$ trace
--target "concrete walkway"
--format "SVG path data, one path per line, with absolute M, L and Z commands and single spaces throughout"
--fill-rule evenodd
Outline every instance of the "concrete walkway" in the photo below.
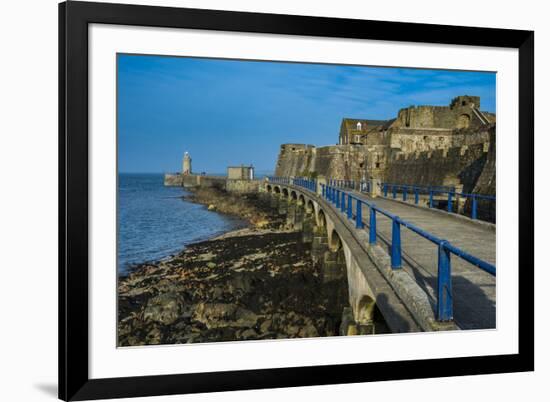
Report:
M 364 194 L 355 193 L 356 196 L 369 202 L 373 202 L 379 207 L 411 223 L 469 253 L 496 266 L 496 232 L 490 228 L 440 212 L 383 198 L 372 198 Z M 455 323 L 462 329 L 484 329 L 496 327 L 496 278 L 453 254 L 451 258 Z M 435 310 L 436 303 L 437 275 L 437 248 L 435 244 L 402 226 L 401 231 L 403 267 L 428 294 Z M 391 220 L 377 212 L 377 229 L 379 245 L 385 244 L 389 248 L 391 241 Z M 368 227 L 368 207 L 363 206 L 363 216 L 366 227 Z

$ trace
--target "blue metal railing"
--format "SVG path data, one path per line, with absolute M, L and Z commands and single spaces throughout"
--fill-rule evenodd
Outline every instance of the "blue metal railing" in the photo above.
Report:
M 303 187 L 311 191 L 316 193 L 317 191 L 317 182 L 315 179 L 311 179 L 300 177 L 296 177 L 298 178 L 293 178 L 293 184 Z
M 268 181 L 281 184 L 293 184 L 298 186 L 303 187 L 313 192 L 317 192 L 318 185 L 317 184 L 317 180 L 301 177 L 295 177 L 291 178 L 287 177 L 278 177 L 268 176 Z
M 458 248 L 446 240 L 442 239 L 379 207 L 374 203 L 363 200 L 343 189 L 337 181 L 330 180 L 327 184 L 321 184 L 321 197 L 333 204 L 337 209 L 346 214 L 349 220 L 355 219 L 355 227 L 363 230 L 362 206 L 366 205 L 369 209 L 369 244 L 373 245 L 377 243 L 377 214 L 383 215 L 392 221 L 390 252 L 391 269 L 402 269 L 402 259 L 401 226 L 406 228 L 435 244 L 438 248 L 437 300 L 436 307 L 436 316 L 439 321 L 448 321 L 453 319 L 452 279 L 451 274 L 451 254 L 452 254 L 496 277 L 496 267 Z M 295 178 L 294 183 L 317 193 L 317 182 L 313 180 Z M 269 179 L 275 182 L 281 182 L 279 178 Z M 353 214 L 353 205 L 355 201 L 355 218 Z
M 392 231 L 390 249 L 391 265 L 392 269 L 402 269 L 401 233 L 401 226 L 406 228 L 430 241 L 438 246 L 437 309 L 436 313 L 438 320 L 443 321 L 451 320 L 453 316 L 451 270 L 451 253 L 492 275 L 496 276 L 496 267 L 454 246 L 446 240 L 439 238 L 404 220 L 393 214 L 378 207 L 373 203 L 362 200 L 351 194 L 335 188 L 321 184 L 326 199 L 343 209 L 342 204 L 347 201 L 348 219 L 354 218 L 349 213 L 352 209 L 352 203 L 356 202 L 356 228 L 363 228 L 362 215 L 362 205 L 365 204 L 370 209 L 369 220 L 369 243 L 374 245 L 377 241 L 377 212 L 392 220 Z M 337 194 L 335 199 L 334 194 Z
M 370 192 L 370 188 L 371 182 L 362 180 L 361 181 L 351 180 L 345 180 L 333 179 L 329 178 L 327 181 L 327 185 L 334 187 L 346 189 L 351 189 L 356 190 L 362 192 Z
M 388 193 L 391 193 L 393 199 L 396 199 L 398 190 L 402 195 L 403 201 L 407 201 L 409 193 L 414 195 L 414 202 L 417 206 L 419 203 L 419 198 L 420 194 L 425 194 L 429 195 L 428 206 L 433 209 L 434 205 L 434 197 L 438 194 L 447 194 L 447 212 L 453 213 L 453 203 L 455 199 L 458 200 L 457 196 L 468 199 L 471 199 L 471 219 L 478 219 L 478 200 L 485 200 L 496 201 L 496 196 L 478 194 L 457 192 L 455 188 L 451 186 L 427 186 L 409 185 L 386 183 L 382 183 L 381 186 L 384 197 L 388 197 Z M 457 209 L 459 208 L 459 204 L 457 201 Z
M 268 180 L 275 183 L 284 184 L 291 184 L 291 179 L 287 177 L 278 177 L 268 176 Z

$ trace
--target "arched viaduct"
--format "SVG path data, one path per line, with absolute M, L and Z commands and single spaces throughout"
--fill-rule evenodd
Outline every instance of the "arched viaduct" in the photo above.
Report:
M 328 202 L 318 194 L 296 185 L 266 182 L 261 185 L 260 192 L 270 199 L 273 207 L 278 209 L 279 213 L 287 215 L 287 223 L 303 231 L 303 235 L 312 243 L 312 258 L 323 258 L 323 272 L 324 280 L 329 280 L 344 275 L 347 282 L 349 309 L 343 312 L 342 334 L 354 333 L 353 327 L 372 327 L 373 315 L 376 309 L 380 312 L 389 331 L 396 333 L 456 329 L 453 323 L 441 323 L 437 321 L 427 295 L 411 277 L 404 272 L 392 270 L 388 254 L 378 245 L 369 245 L 367 231 L 355 229 L 352 221 L 346 219 Z

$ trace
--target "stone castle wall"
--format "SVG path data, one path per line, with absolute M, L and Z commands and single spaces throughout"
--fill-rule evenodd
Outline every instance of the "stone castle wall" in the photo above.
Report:
M 495 190 L 495 158 L 494 153 L 495 125 L 475 130 L 469 129 L 455 130 L 421 129 L 416 130 L 402 129 L 386 134 L 380 133 L 366 145 L 335 145 L 316 148 L 310 145 L 288 144 L 282 146 L 278 160 L 275 175 L 284 177 L 309 175 L 346 180 L 358 180 L 376 178 L 389 183 L 425 185 L 452 185 L 469 192 L 493 195 Z
M 275 172 L 275 176 L 286 177 L 295 176 L 320 176 L 338 178 L 349 180 L 359 180 L 364 176 L 365 172 L 367 154 L 367 150 L 364 146 L 348 145 L 336 145 L 320 147 L 317 148 L 310 145 L 286 144 L 281 147 L 281 151 L 279 155 Z
M 391 126 L 397 128 L 405 127 L 418 129 L 435 127 L 445 129 L 456 129 L 467 128 L 476 129 L 484 125 L 475 114 L 474 107 L 477 111 L 480 106 L 480 98 L 475 96 L 461 96 L 453 99 L 449 106 L 413 106 L 399 110 L 396 121 Z
M 472 193 L 490 195 L 496 196 L 496 138 L 494 129 L 491 133 L 491 138 L 489 148 L 487 155 L 487 160 L 474 188 Z M 491 222 L 496 222 L 496 213 L 495 202 L 497 201 L 479 199 L 478 202 L 478 217 Z M 468 212 L 471 210 L 471 201 L 469 200 L 465 206 L 465 211 Z
M 479 159 L 483 153 L 489 152 L 490 130 L 470 131 L 401 130 L 389 139 L 379 138 L 389 143 L 390 147 L 384 144 L 363 146 L 359 145 L 335 145 L 316 148 L 310 145 L 286 144 L 282 146 L 278 159 L 275 175 L 282 177 L 314 175 L 347 180 L 359 180 L 363 178 L 376 177 L 386 181 L 394 180 L 398 183 L 408 184 L 408 177 L 413 178 L 421 185 L 429 178 L 434 180 L 429 184 L 443 184 L 444 177 L 462 177 L 463 166 L 459 163 L 467 163 L 472 158 Z M 404 179 L 397 180 L 398 169 L 408 170 Z M 421 171 L 425 169 L 432 169 L 432 166 L 438 166 L 438 172 L 428 173 Z
M 487 154 L 482 143 L 470 146 L 454 147 L 444 150 L 425 151 L 412 154 L 397 153 L 393 155 L 386 172 L 384 180 L 389 183 L 406 184 L 425 186 L 433 185 L 462 186 L 464 192 L 472 192 L 485 166 L 487 159 Z
M 302 175 L 302 172 L 307 172 L 312 171 L 313 165 L 313 161 L 315 157 L 315 147 L 311 145 L 299 144 L 283 144 L 281 146 L 275 171 L 275 176 L 283 177 L 298 176 Z

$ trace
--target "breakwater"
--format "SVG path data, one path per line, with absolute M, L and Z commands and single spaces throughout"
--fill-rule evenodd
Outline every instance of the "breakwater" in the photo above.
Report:
M 191 174 L 171 173 L 164 174 L 164 185 L 170 187 L 199 188 L 213 188 L 231 193 L 251 193 L 258 192 L 262 180 L 236 179 L 230 179 L 226 176 L 206 175 Z

